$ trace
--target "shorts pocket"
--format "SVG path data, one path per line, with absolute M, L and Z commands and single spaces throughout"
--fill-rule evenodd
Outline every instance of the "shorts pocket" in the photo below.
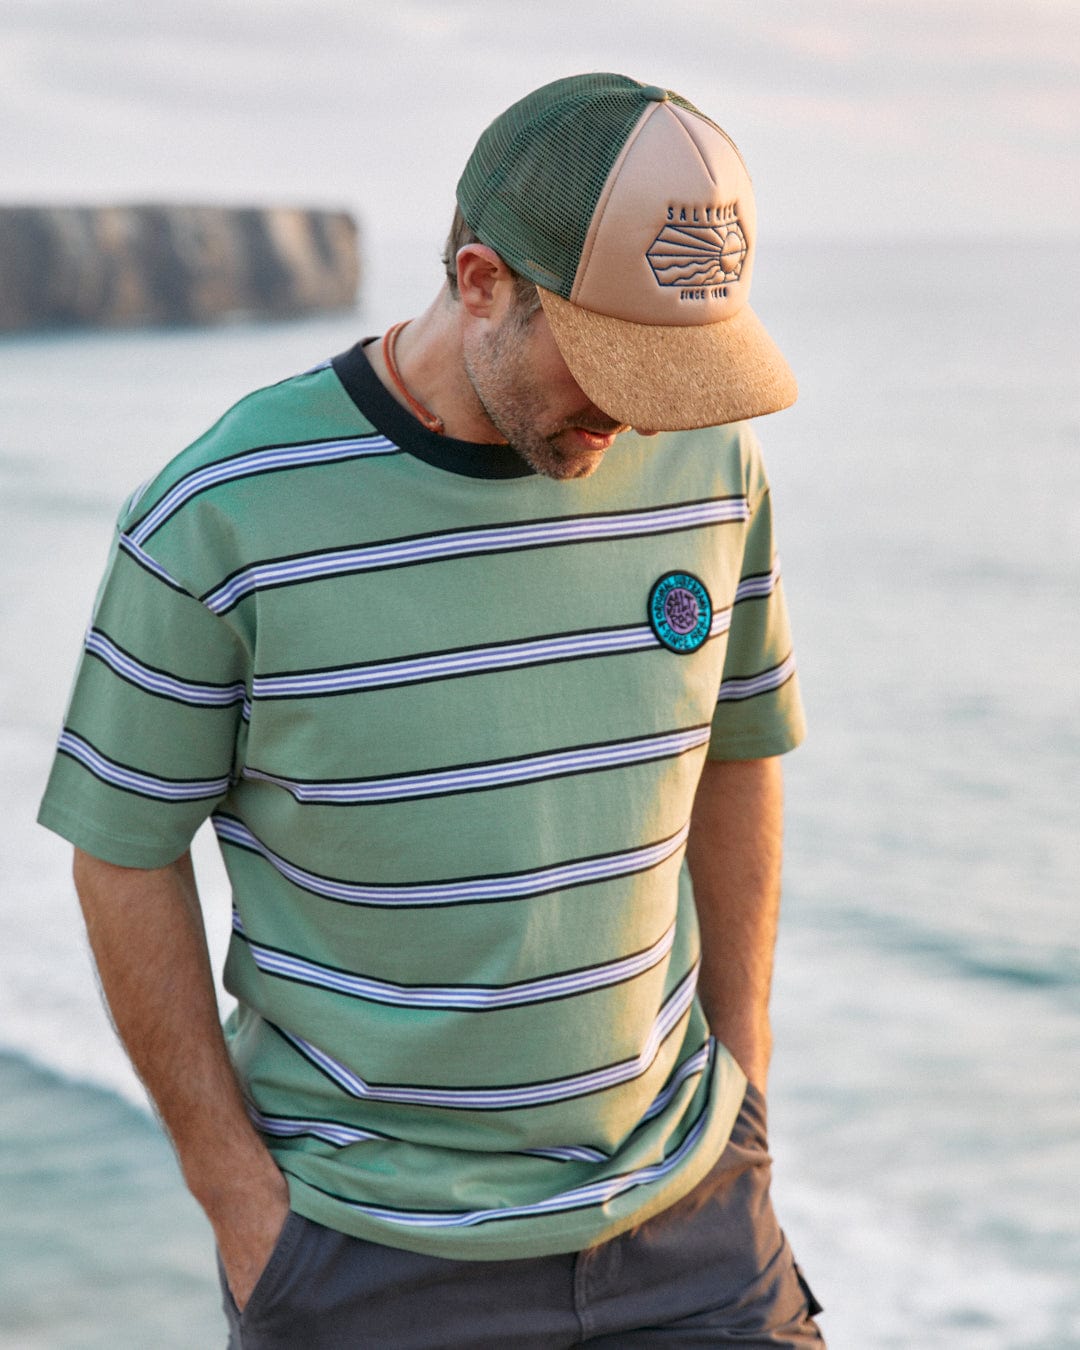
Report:
M 291 1259 L 307 1221 L 300 1215 L 290 1210 L 266 1264 L 239 1316 L 241 1323 L 247 1323 L 271 1302 L 280 1288 L 289 1269 Z
M 824 1308 L 817 1299 L 807 1281 L 800 1267 L 796 1263 L 795 1272 L 800 1287 L 807 1302 L 808 1314 L 812 1317 L 824 1312 Z
M 754 1085 L 748 1082 L 741 1107 L 735 1122 L 732 1134 L 732 1141 L 742 1146 L 768 1153 L 768 1119 L 767 1102 L 764 1094 Z

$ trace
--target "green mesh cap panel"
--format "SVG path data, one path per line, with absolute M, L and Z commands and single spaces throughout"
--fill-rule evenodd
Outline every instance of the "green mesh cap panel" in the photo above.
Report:
M 506 110 L 482 133 L 458 184 L 457 199 L 464 218 L 480 240 L 495 250 L 511 267 L 564 298 L 569 298 L 584 244 L 599 197 L 630 132 L 649 103 L 667 97 L 691 111 L 698 111 L 683 99 L 617 74 L 598 73 L 564 78 L 540 88 Z

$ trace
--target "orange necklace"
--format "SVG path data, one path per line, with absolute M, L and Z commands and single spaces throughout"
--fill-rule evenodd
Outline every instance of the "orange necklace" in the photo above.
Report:
M 406 327 L 409 321 L 402 321 L 388 329 L 382 339 L 382 354 L 388 372 L 392 381 L 417 419 L 430 431 L 437 434 L 444 434 L 445 429 L 443 420 L 418 401 L 407 388 L 402 378 L 395 359 L 396 344 L 401 331 Z

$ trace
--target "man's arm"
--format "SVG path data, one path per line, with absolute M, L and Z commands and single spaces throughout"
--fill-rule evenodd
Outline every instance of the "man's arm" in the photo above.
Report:
M 782 774 L 779 758 L 742 761 L 707 761 L 697 790 L 687 851 L 702 939 L 702 966 L 699 983 L 701 1001 L 714 1034 L 727 1047 L 755 1086 L 764 1093 L 771 1050 L 771 1033 L 768 1009 L 779 909 L 782 844 Z
M 161 870 L 119 868 L 76 849 L 74 876 L 103 990 L 119 1036 L 172 1138 L 188 1187 L 210 1219 L 235 1300 L 243 1308 L 268 1258 L 288 1211 L 287 1183 L 251 1124 L 227 1051 L 220 1025 L 195 878 L 188 853 Z

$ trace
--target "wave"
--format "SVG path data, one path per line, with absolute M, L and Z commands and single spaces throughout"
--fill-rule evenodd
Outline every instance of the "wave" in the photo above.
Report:
M 880 950 L 944 967 L 952 976 L 1001 986 L 1063 995 L 1080 1002 L 1080 949 L 1063 944 L 1028 945 L 1025 949 L 1014 947 L 1007 950 L 998 942 L 992 943 L 977 933 L 960 934 L 926 926 L 909 917 L 865 911 L 849 911 L 834 918 L 850 939 L 852 926 L 859 928 L 869 943 Z

